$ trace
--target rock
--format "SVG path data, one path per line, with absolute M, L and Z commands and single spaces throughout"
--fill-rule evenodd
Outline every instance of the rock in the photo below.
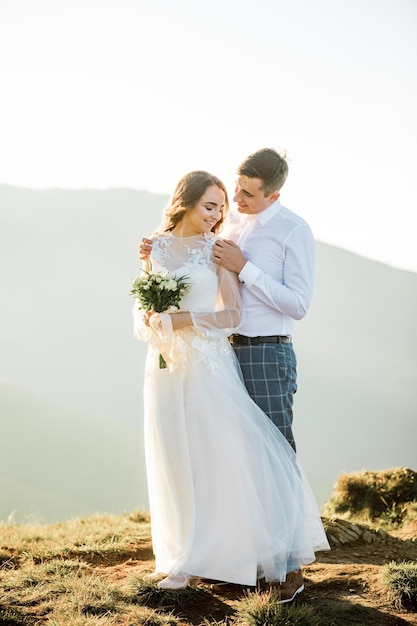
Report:
M 363 534 L 362 536 L 363 540 L 367 542 L 367 543 L 371 543 L 375 541 L 375 534 L 368 530 L 366 530 Z

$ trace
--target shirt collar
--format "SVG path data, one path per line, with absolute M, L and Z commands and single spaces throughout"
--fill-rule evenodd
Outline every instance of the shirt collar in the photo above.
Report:
M 271 219 L 280 212 L 282 206 L 278 198 L 274 203 L 264 210 L 256 215 L 256 220 L 262 225 L 264 225 Z

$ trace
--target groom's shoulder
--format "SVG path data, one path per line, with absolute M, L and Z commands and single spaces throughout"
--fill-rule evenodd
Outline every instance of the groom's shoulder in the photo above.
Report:
M 277 217 L 282 220 L 287 222 L 295 227 L 304 226 L 310 228 L 308 223 L 303 217 L 291 210 L 287 207 L 282 204 Z

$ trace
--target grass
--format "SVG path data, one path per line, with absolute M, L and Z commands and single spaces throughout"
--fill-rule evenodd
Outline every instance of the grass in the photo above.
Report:
M 399 526 L 409 519 L 415 519 L 417 512 L 417 472 L 407 468 L 395 468 L 377 472 L 367 471 L 340 475 L 334 487 L 331 497 L 323 508 L 324 515 L 330 517 L 343 517 L 352 521 L 362 522 L 392 527 Z
M 133 546 L 137 546 L 141 539 L 148 539 L 150 530 L 149 516 L 145 514 L 135 514 L 118 517 L 113 517 L 105 515 L 95 515 L 85 519 L 77 519 L 48 526 L 32 524 L 13 524 L 1 525 L 1 536 L 0 553 L 3 566 L 9 563 L 11 567 L 32 560 L 36 563 L 46 560 L 50 561 L 56 558 L 66 558 L 87 559 L 93 562 L 102 559 L 108 560 L 113 553 L 119 557 L 125 554 L 130 556 Z
M 136 602 L 141 605 L 156 608 L 171 608 L 182 609 L 187 606 L 190 602 L 198 601 L 202 591 L 192 587 L 180 590 L 160 590 L 155 583 L 147 581 L 135 576 L 131 578 L 130 585 Z
M 417 563 L 404 561 L 400 563 L 391 562 L 383 567 L 381 573 L 381 578 L 383 583 L 387 589 L 387 594 L 390 600 L 394 603 L 396 607 L 414 610 L 417 609 Z
M 391 621 L 384 621 L 390 605 L 396 611 L 415 611 L 417 607 L 417 562 L 390 562 L 380 568 L 379 588 L 373 588 L 382 599 L 378 604 L 370 593 L 365 601 L 361 599 L 368 583 L 368 578 L 355 599 L 348 595 L 354 589 L 351 581 L 347 595 L 344 581 L 353 575 L 348 564 L 353 563 L 348 546 L 340 563 L 341 573 L 336 580 L 330 565 L 321 564 L 320 583 L 307 583 L 305 595 L 291 604 L 279 605 L 273 591 L 238 593 L 232 597 L 226 593 L 216 594 L 208 584 L 177 591 L 159 590 L 154 582 L 144 581 L 143 576 L 153 569 L 149 515 L 138 511 L 120 516 L 98 515 L 51 525 L 29 524 L 0 524 L 0 626 L 337 626 L 363 626 L 396 623 L 395 612 Z M 342 510 L 346 516 L 368 515 L 373 524 L 390 523 L 393 528 L 400 523 L 396 516 L 386 514 L 394 507 L 404 507 L 408 514 L 400 519 L 417 519 L 417 500 L 405 500 L 414 496 L 415 473 L 403 469 L 380 472 L 378 478 L 371 472 L 342 476 L 328 506 L 328 511 Z M 370 565 L 368 572 L 374 577 L 375 565 Z M 365 505 L 360 503 L 360 495 L 366 494 Z M 351 509 L 345 507 L 346 500 L 351 503 Z M 302 604 L 306 597 L 310 605 Z M 414 546 L 415 539 L 407 539 Z M 385 507 L 378 508 L 382 501 Z
M 282 605 L 277 603 L 278 596 L 276 592 L 271 591 L 263 594 L 255 593 L 249 593 L 246 598 L 239 603 L 236 610 L 236 624 L 247 626 L 325 626 L 319 614 L 310 607 L 303 605 Z
M 149 543 L 150 528 L 148 515 L 138 512 L 118 517 L 96 515 L 86 519 L 79 519 L 48 526 L 28 524 L 16 525 L 10 524 L 1 526 L 0 605 L 0 625 L 17 626 L 37 624 L 41 623 L 50 626 L 81 626 L 85 625 L 120 626 L 178 624 L 174 617 L 158 614 L 150 608 L 137 605 L 135 595 L 122 587 L 115 585 L 100 573 L 100 565 L 107 566 L 125 560 L 137 553 L 142 541 Z
M 212 613 L 216 605 L 216 599 L 203 588 L 189 588 L 177 591 L 159 590 L 155 583 L 143 580 L 143 573 L 127 575 L 125 570 L 120 582 L 108 575 L 122 563 L 122 567 L 136 555 L 142 542 L 149 546 L 150 538 L 149 518 L 145 513 L 116 517 L 95 515 L 90 518 L 74 520 L 49 526 L 26 524 L 18 525 L 10 524 L 1 526 L 0 554 L 2 558 L 0 568 L 0 626 L 30 626 L 37 624 L 49 626 L 176 626 L 183 624 L 190 607 L 207 607 L 207 614 Z M 263 626 L 319 626 L 323 623 L 310 607 L 302 606 L 282 606 L 277 604 L 273 593 L 251 593 L 228 608 L 227 615 L 221 623 L 202 615 L 198 622 L 208 624 Z M 217 604 L 224 611 L 224 604 L 218 600 Z

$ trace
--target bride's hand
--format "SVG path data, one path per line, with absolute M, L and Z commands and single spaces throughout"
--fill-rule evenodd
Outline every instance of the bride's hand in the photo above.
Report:
M 142 315 L 143 323 L 144 321 L 145 326 L 150 327 L 152 327 L 151 318 L 151 317 L 155 315 L 155 311 L 144 311 Z
M 147 325 L 157 334 L 159 334 L 163 333 L 163 326 L 161 318 L 161 314 L 154 311 L 150 311 L 147 315 L 147 320 L 148 324 Z
M 139 249 L 139 253 L 140 259 L 146 261 L 148 260 L 152 250 L 152 240 L 146 238 L 142 238 L 142 242 L 140 245 Z

